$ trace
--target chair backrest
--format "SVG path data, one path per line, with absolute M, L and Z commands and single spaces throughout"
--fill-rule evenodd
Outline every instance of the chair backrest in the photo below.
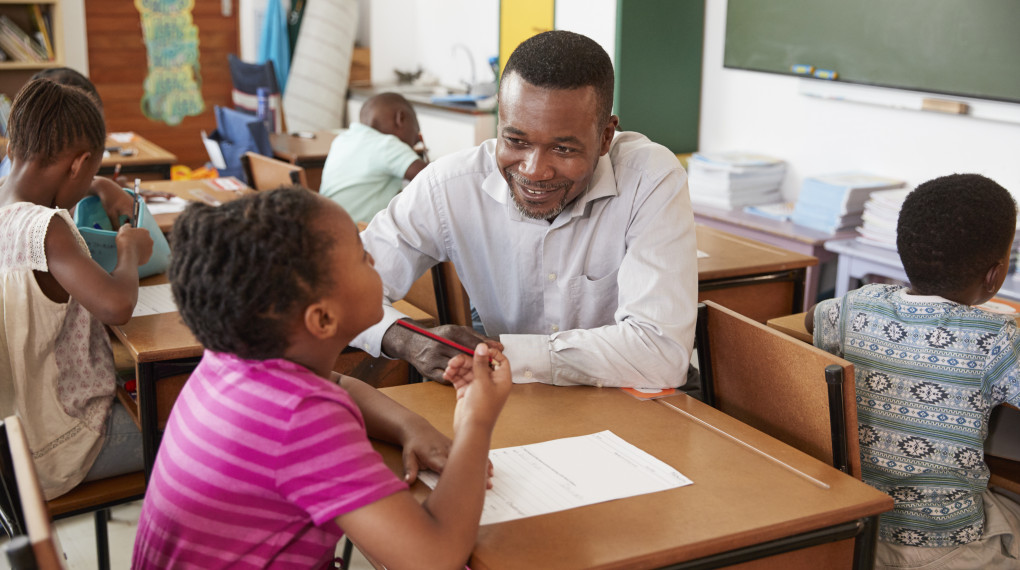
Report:
M 257 88 L 268 88 L 270 95 L 270 108 L 274 111 L 275 123 L 275 132 L 286 132 L 286 124 L 283 116 L 282 95 L 277 78 L 273 61 L 268 59 L 265 63 L 251 63 L 243 61 L 233 54 L 228 54 L 228 62 L 233 86 L 231 96 L 234 107 L 252 114 L 257 113 Z
M 719 410 L 857 478 L 861 478 L 853 365 L 845 360 L 769 328 L 758 322 L 710 301 L 699 304 L 696 343 L 704 400 Z
M 26 533 L 24 518 L 17 486 L 11 454 L 11 449 L 7 439 L 6 424 L 0 421 L 0 524 L 7 535 L 11 537 L 22 535 Z
M 294 184 L 299 184 L 308 189 L 307 177 L 304 168 L 293 164 L 253 152 L 248 152 L 242 155 L 241 161 L 248 184 L 256 190 L 269 190 L 278 188 L 282 186 L 290 186 Z
M 19 418 L 12 416 L 3 419 L 12 462 L 18 493 L 23 511 L 25 524 L 37 567 L 44 570 L 64 568 L 62 559 L 40 484 L 37 476 L 26 436 Z

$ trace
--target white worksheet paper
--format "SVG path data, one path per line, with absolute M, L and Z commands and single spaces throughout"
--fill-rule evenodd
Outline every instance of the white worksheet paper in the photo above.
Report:
M 690 485 L 692 481 L 668 465 L 629 443 L 607 430 L 585 436 L 566 438 L 529 445 L 492 450 L 489 456 L 494 468 L 493 489 L 487 490 L 481 520 L 482 525 L 509 521 L 627 497 Z M 433 489 L 438 479 L 437 473 L 429 471 L 418 474 L 419 478 Z
M 137 317 L 163 313 L 175 312 L 178 310 L 172 296 L 171 288 L 170 284 L 155 285 L 139 287 L 138 294 L 138 300 L 133 313 L 131 317 Z

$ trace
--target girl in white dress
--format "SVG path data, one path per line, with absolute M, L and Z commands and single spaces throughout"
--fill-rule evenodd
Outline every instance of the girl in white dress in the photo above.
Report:
M 107 452 L 103 455 L 126 456 L 127 461 L 96 461 L 106 447 L 109 425 L 125 411 L 112 414 L 115 380 L 112 352 L 104 324 L 124 324 L 131 316 L 139 292 L 137 268 L 151 256 L 152 242 L 147 230 L 121 225 L 116 239 L 118 262 L 111 275 L 93 261 L 68 212 L 87 194 L 100 165 L 105 144 L 105 127 L 101 111 L 86 91 L 39 78 L 26 85 L 14 100 L 8 124 L 8 155 L 12 162 L 10 174 L 0 187 L 0 331 L 0 415 L 17 414 L 24 423 L 46 499 L 62 495 L 84 480 L 95 463 L 103 464 L 103 477 L 141 468 L 140 453 Z

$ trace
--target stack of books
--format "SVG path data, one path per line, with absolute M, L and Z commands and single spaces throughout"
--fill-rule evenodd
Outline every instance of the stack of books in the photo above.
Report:
M 896 251 L 896 230 L 900 210 L 905 199 L 909 192 L 908 188 L 873 192 L 864 206 L 862 217 L 862 223 L 858 228 L 857 240 L 863 243 Z
M 740 208 L 751 205 L 774 203 L 782 200 L 780 188 L 785 172 L 785 162 L 776 158 L 744 152 L 699 153 L 692 154 L 688 165 L 690 195 L 692 202 L 724 209 Z
M 54 60 L 54 53 L 49 23 L 47 21 L 47 14 L 43 13 L 37 3 L 27 7 L 29 11 L 29 18 L 34 24 L 37 30 L 34 38 L 6 15 L 0 15 L 0 47 L 11 61 L 38 63 Z
M 792 221 L 796 224 L 827 233 L 831 233 L 854 228 L 861 224 L 865 203 L 874 191 L 904 187 L 905 181 L 862 173 L 840 173 L 806 178 L 803 184 L 792 215 Z

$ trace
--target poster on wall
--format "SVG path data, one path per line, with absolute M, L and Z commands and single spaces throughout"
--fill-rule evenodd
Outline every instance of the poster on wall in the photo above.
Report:
M 200 74 L 198 29 L 191 18 L 195 0 L 135 0 L 135 6 L 140 14 L 144 40 L 147 51 L 148 70 L 144 83 L 144 93 L 141 103 L 141 110 L 147 118 L 175 126 L 186 117 L 201 114 L 205 107 L 200 88 L 201 80 Z

